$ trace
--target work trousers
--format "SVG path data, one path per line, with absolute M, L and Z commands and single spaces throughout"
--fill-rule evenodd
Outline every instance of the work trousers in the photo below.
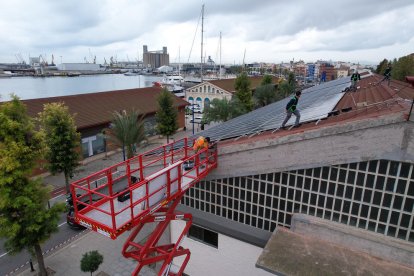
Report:
M 286 113 L 286 117 L 282 124 L 282 127 L 286 126 L 285 125 L 291 117 L 293 113 L 296 117 L 295 125 L 296 127 L 299 123 L 300 119 L 300 114 L 299 110 L 296 109 L 295 111 L 287 111 Z

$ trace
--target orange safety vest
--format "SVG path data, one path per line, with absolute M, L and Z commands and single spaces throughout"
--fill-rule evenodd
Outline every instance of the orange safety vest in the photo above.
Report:
M 196 151 L 200 150 L 204 148 L 208 148 L 208 143 L 206 139 L 203 137 L 201 136 L 195 140 L 193 147 L 194 150 Z

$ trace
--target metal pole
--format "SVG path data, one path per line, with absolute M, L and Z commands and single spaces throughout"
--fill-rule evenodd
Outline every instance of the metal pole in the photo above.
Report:
M 201 83 L 203 83 L 203 29 L 204 13 L 204 3 L 202 6 L 202 16 L 201 33 L 201 58 L 200 71 L 201 79 Z M 194 122 L 193 123 L 194 125 Z
M 194 136 L 194 106 L 193 104 L 192 111 L 192 133 Z

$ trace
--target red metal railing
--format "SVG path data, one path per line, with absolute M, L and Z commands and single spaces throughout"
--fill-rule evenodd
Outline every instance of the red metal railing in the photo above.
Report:
M 152 214 L 175 199 L 181 198 L 185 191 L 207 175 L 211 170 L 217 166 L 217 149 L 203 149 L 196 153 L 192 149 L 193 139 L 185 138 L 149 151 L 90 175 L 71 184 L 71 190 L 75 212 L 75 221 L 95 231 L 114 239 L 127 230 L 137 225 L 146 217 Z M 193 166 L 186 165 L 189 161 L 193 161 Z

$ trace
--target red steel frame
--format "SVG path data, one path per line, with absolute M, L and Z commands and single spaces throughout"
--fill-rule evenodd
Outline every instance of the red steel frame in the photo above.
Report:
M 204 149 L 195 153 L 192 148 L 195 139 L 185 138 L 162 146 L 90 175 L 71 184 L 71 190 L 75 212 L 75 221 L 95 231 L 114 239 L 127 230 L 133 229 L 123 248 L 122 253 L 125 257 L 136 259 L 139 263 L 132 275 L 137 275 L 144 265 L 163 261 L 159 275 L 181 275 L 190 258 L 190 251 L 181 247 L 180 244 L 190 228 L 192 221 L 192 214 L 181 214 L 174 210 L 187 190 L 197 183 L 213 169 L 217 167 L 217 148 Z M 185 220 L 185 226 L 181 234 L 175 243 L 163 245 L 158 244 L 161 237 L 167 227 L 174 220 Z M 147 223 L 155 223 L 156 227 L 142 245 L 134 241 L 141 230 Z M 185 256 L 179 271 L 175 274 L 169 271 L 170 265 L 175 257 Z M 184 170 L 183 166 L 189 159 L 195 163 L 191 169 Z M 129 197 L 125 203 L 119 203 L 118 196 L 128 196 L 129 192 Z M 120 191 L 116 191 L 120 186 L 127 187 Z M 134 184 L 133 177 L 138 180 Z

